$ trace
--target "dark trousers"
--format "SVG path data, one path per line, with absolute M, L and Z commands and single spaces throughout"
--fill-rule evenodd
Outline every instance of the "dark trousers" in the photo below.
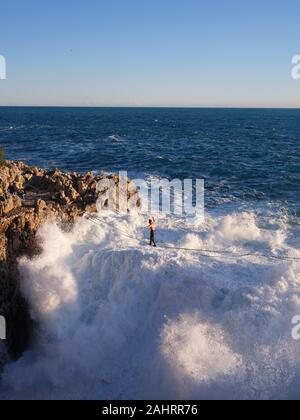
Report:
M 150 232 L 150 246 L 154 245 L 152 246 L 156 247 L 155 237 L 155 233 L 152 229 Z

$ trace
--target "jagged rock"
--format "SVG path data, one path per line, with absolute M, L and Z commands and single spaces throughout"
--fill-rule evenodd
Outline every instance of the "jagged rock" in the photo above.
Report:
M 77 192 L 73 186 L 67 186 L 65 189 L 67 197 L 69 197 L 69 199 L 74 201 L 75 200 L 80 196 L 80 192 L 79 191 Z
M 15 209 L 19 208 L 22 206 L 22 202 L 20 198 L 16 196 L 12 195 L 10 195 L 8 196 L 3 198 L 3 202 L 1 199 L 0 206 L 0 215 L 1 217 L 9 213 Z
M 70 200 L 69 199 L 66 195 L 64 191 L 61 191 L 59 195 L 60 203 L 60 204 L 65 205 L 66 205 L 70 204 Z
M 38 201 L 37 199 L 36 207 L 38 211 L 43 211 L 47 208 L 47 204 L 46 203 L 44 200 L 39 199 Z

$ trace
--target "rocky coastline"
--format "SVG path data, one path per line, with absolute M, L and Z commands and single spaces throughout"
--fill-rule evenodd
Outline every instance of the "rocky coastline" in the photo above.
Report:
M 105 192 L 97 192 L 98 182 L 104 178 L 112 179 L 118 186 L 119 180 L 117 175 L 97 176 L 92 173 L 88 173 L 84 175 L 76 173 L 65 173 L 57 169 L 53 170 L 41 169 L 21 162 L 3 161 L 0 167 L 0 315 L 5 317 L 7 324 L 7 336 L 6 345 L 10 358 L 15 359 L 19 358 L 30 345 L 34 329 L 27 302 L 23 297 L 20 290 L 21 280 L 18 269 L 18 259 L 24 256 L 33 257 L 39 254 L 41 247 L 37 240 L 36 233 L 41 225 L 48 220 L 55 220 L 65 230 L 70 229 L 76 220 L 87 212 L 92 213 L 97 211 L 96 206 L 97 197 Z M 130 196 L 134 195 L 137 191 L 131 191 Z

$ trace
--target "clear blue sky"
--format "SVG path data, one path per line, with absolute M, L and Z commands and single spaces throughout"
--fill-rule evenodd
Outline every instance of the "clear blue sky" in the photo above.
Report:
M 0 82 L 0 105 L 158 106 L 249 106 L 300 107 L 300 81 L 295 81 L 291 78 L 292 56 L 300 53 L 300 0 L 81 0 L 10 0 L 2 2 L 0 12 L 0 55 L 6 56 L 8 80 Z

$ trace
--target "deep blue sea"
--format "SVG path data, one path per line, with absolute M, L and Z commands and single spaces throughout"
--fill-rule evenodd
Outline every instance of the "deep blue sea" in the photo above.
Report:
M 279 202 L 290 208 L 296 208 L 300 201 L 300 110 L 218 109 L 152 109 L 120 108 L 2 108 L 0 110 L 0 144 L 5 148 L 6 158 L 20 160 L 44 167 L 56 166 L 64 170 L 81 172 L 86 171 L 110 171 L 127 170 L 130 175 L 151 175 L 172 178 L 205 178 L 208 203 L 215 204 L 238 200 L 243 202 L 260 200 Z

